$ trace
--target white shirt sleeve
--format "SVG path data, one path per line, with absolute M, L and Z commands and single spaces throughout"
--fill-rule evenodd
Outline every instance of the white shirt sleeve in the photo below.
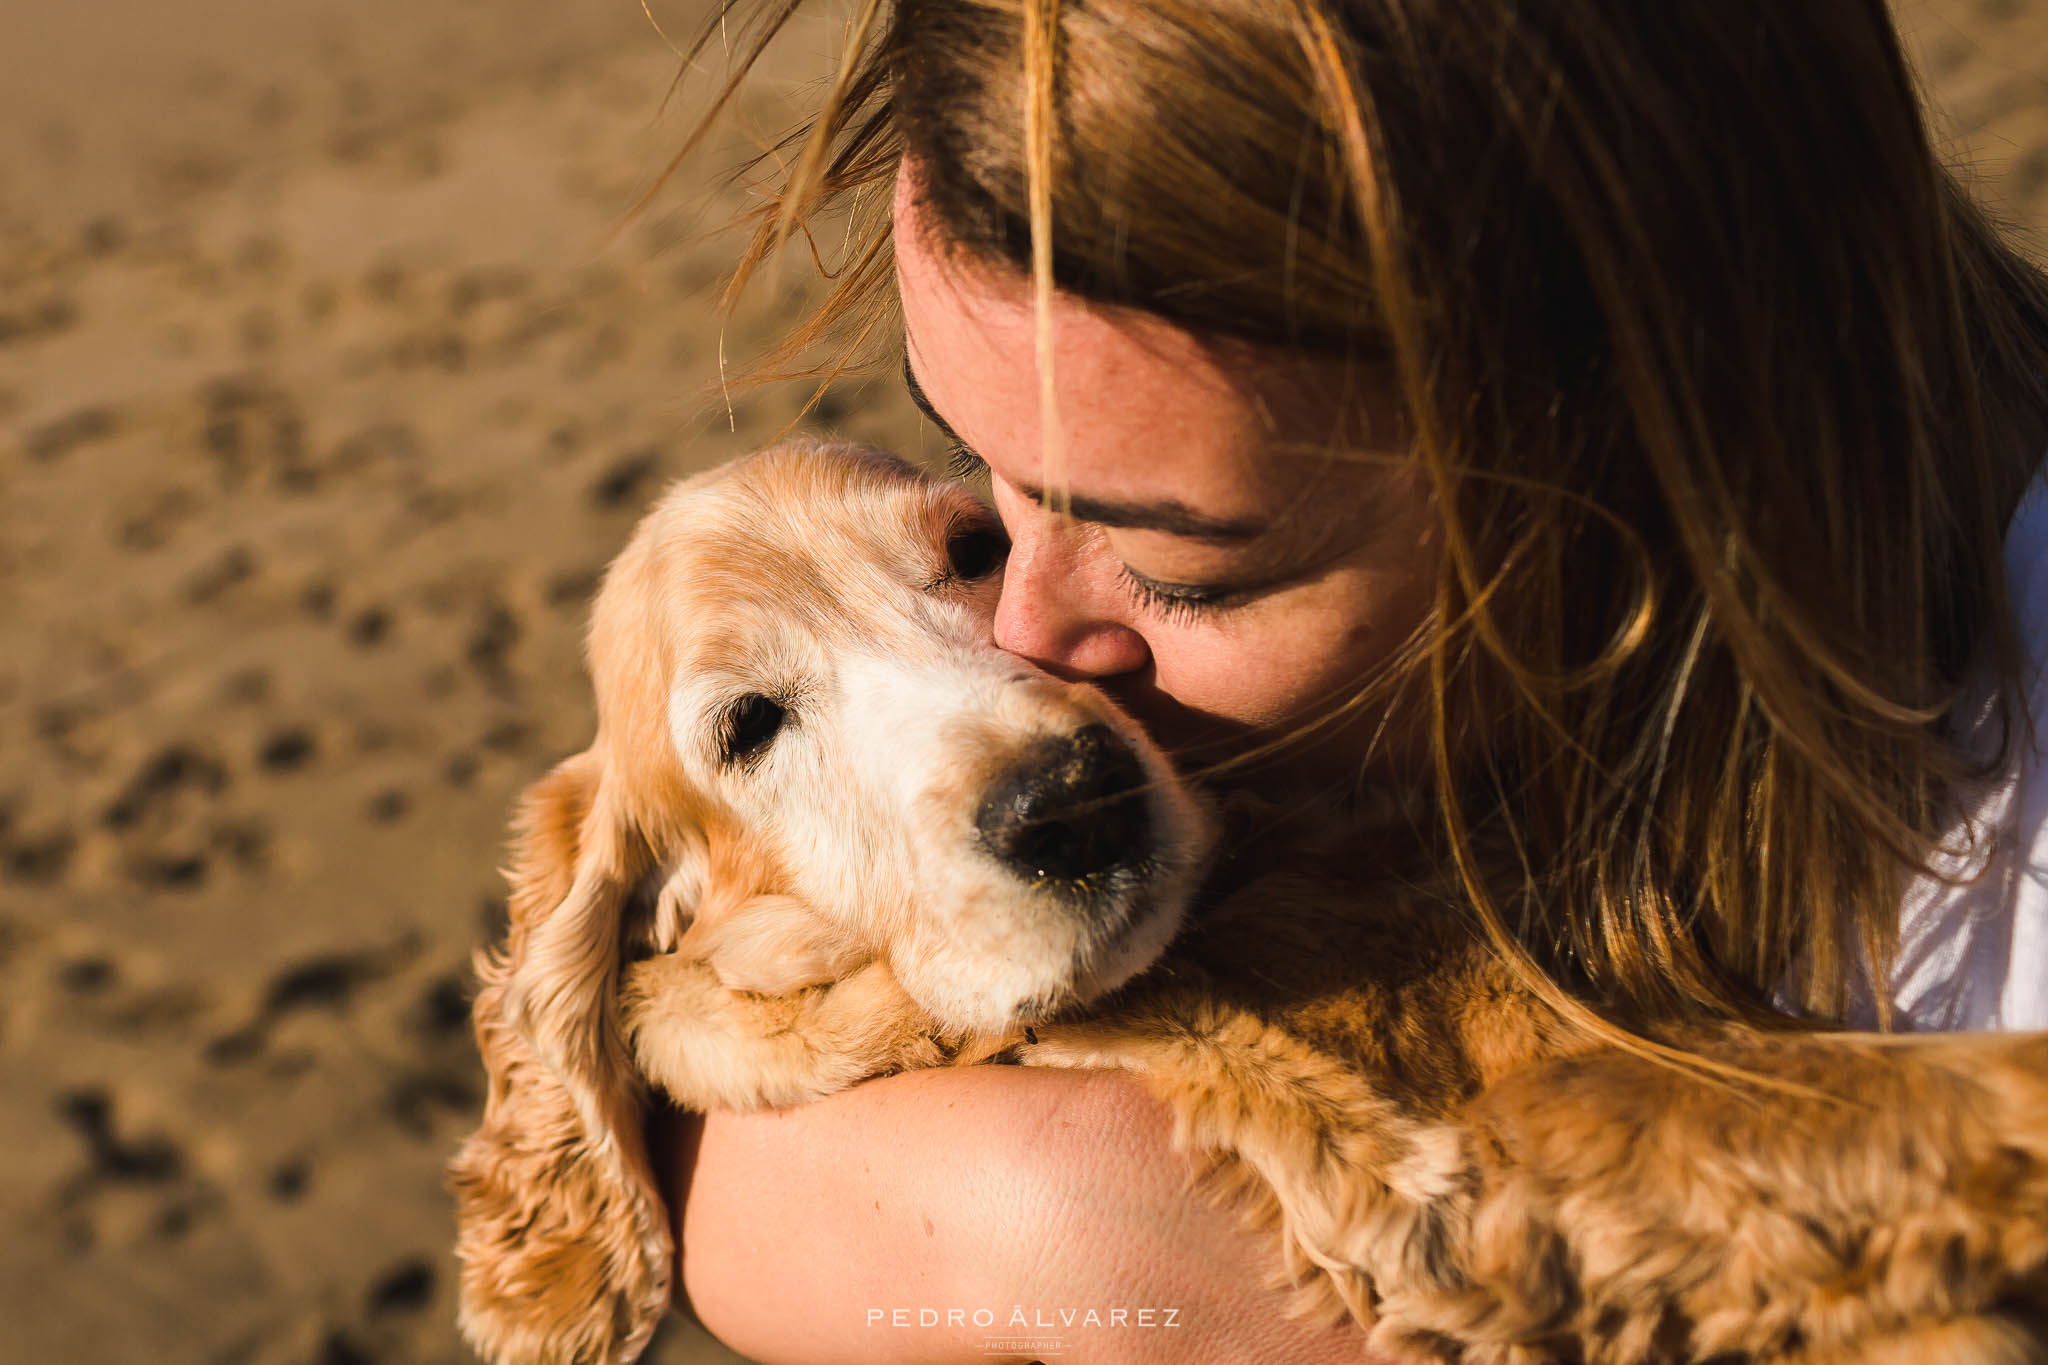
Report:
M 1902 908 L 1899 949 L 1890 984 L 1897 1028 L 1916 1031 L 1981 1030 L 2048 1030 L 2048 469 L 2030 487 L 2008 530 L 2004 561 L 2026 667 L 2028 705 L 2036 732 L 2016 734 L 2008 769 L 1967 798 L 1935 862 L 1949 877 L 1975 877 L 1962 883 L 1922 874 L 1910 884 Z M 1995 716 L 1988 693 L 1977 702 L 1975 724 L 1966 728 L 1966 742 L 1996 743 Z M 1849 1022 L 1867 1027 L 1875 1022 L 1867 1004 Z

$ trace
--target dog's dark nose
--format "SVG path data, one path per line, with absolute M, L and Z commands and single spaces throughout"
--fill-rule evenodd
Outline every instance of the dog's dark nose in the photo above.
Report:
M 977 814 L 976 823 L 985 847 L 1000 861 L 1026 879 L 1074 881 L 1139 858 L 1148 851 L 1149 835 L 1146 806 L 1141 789 L 1146 777 L 1136 755 L 1105 726 L 1090 725 L 1069 736 L 1044 739 L 1027 749 L 1017 764 L 991 788 Z

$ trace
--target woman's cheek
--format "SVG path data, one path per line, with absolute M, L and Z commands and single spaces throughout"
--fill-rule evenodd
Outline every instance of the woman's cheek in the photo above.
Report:
M 1314 701 L 1313 678 L 1321 671 L 1314 664 L 1321 643 L 1292 627 L 1286 617 L 1246 616 L 1251 607 L 1205 620 L 1154 626 L 1147 635 L 1162 687 L 1184 705 L 1235 724 L 1260 727 L 1285 723 Z
M 1232 715 L 1241 722 L 1270 728 L 1299 723 L 1352 695 L 1383 667 L 1412 624 L 1396 603 L 1375 598 L 1366 585 L 1343 576 L 1297 592 L 1283 592 L 1222 617 L 1203 642 L 1202 661 L 1216 695 L 1233 694 Z

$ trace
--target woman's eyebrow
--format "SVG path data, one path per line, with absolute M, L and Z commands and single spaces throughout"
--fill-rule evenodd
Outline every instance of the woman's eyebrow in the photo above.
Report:
M 1221 519 L 1208 517 L 1173 499 L 1154 503 L 1124 503 L 1073 495 L 1065 500 L 1069 514 L 1078 519 L 1113 528 L 1155 531 L 1220 544 L 1240 543 L 1261 537 L 1267 529 L 1263 523 L 1247 519 Z M 902 364 L 902 379 L 914 406 L 967 456 L 980 463 L 980 458 L 935 409 L 917 382 L 907 353 Z M 1031 485 L 1015 485 L 1018 492 L 1033 502 L 1046 505 L 1044 490 Z

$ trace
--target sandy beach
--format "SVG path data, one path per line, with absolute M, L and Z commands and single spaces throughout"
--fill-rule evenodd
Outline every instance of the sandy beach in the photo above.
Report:
M 744 136 L 709 152 L 630 218 L 687 127 L 688 106 L 665 105 L 679 41 L 703 21 L 698 0 L 626 0 L 299 1 L 287 7 L 167 0 L 97 7 L 19 6 L 0 22 L 0 1095 L 0 1361 L 220 1365 L 468 1361 L 453 1328 L 452 1229 L 441 1169 L 482 1102 L 466 1010 L 470 953 L 503 922 L 502 837 L 512 797 L 592 730 L 579 633 L 594 579 L 662 482 L 753 447 L 783 428 L 806 393 L 792 386 L 718 399 L 719 358 L 750 355 L 803 305 L 795 270 L 728 323 L 713 303 L 738 241 L 709 231 L 745 207 L 717 174 L 749 150 Z M 1906 0 L 1899 11 L 1947 141 L 1989 201 L 2021 231 L 2048 232 L 2048 0 Z M 784 129 L 836 31 L 824 15 L 793 31 L 739 123 L 764 135 Z M 893 383 L 834 390 L 814 424 L 912 450 L 920 430 Z M 739 1359 L 676 1319 L 649 1358 L 669 1364 Z

